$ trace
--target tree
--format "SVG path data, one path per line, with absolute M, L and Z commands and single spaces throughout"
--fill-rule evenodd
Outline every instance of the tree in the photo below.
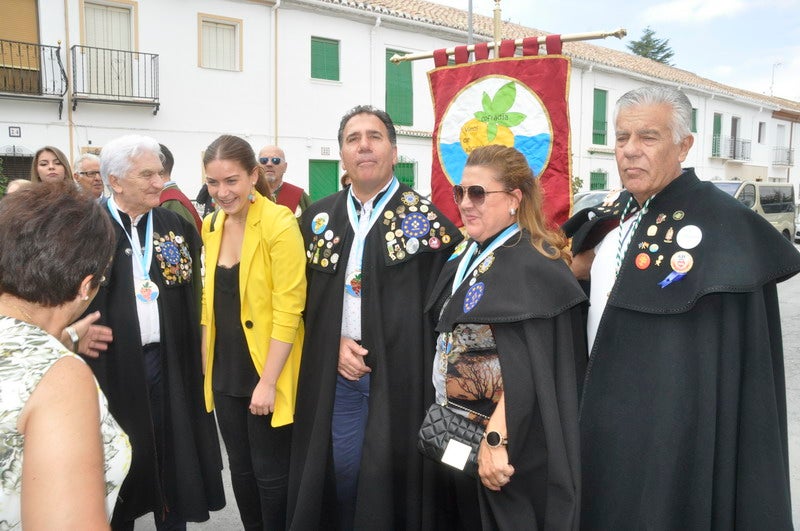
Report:
M 644 29 L 640 39 L 632 41 L 626 45 L 631 52 L 637 55 L 648 58 L 661 63 L 672 66 L 670 59 L 674 56 L 674 52 L 669 45 L 669 39 L 660 39 L 655 37 L 655 31 L 648 26 Z
M 8 182 L 8 178 L 4 175 L 3 170 L 2 159 L 0 159 L 0 197 L 1 197 L 6 194 L 5 193 Z

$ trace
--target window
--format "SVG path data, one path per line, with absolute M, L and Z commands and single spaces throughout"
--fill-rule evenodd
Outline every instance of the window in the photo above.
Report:
M 339 63 L 339 41 L 315 37 L 311 37 L 311 78 L 338 81 L 340 80 Z
M 691 115 L 691 126 L 690 130 L 693 134 L 697 132 L 697 123 L 698 109 L 696 108 L 692 108 Z
M 722 150 L 722 140 L 721 136 L 722 122 L 722 115 L 718 113 L 714 113 L 713 118 L 713 126 L 712 149 L 712 157 L 720 157 Z
M 316 201 L 338 191 L 339 187 L 339 174 L 338 170 L 339 164 L 337 161 L 325 160 L 309 160 L 309 194 L 312 201 Z
M 415 185 L 415 168 L 416 164 L 412 162 L 398 162 L 394 167 L 394 174 L 400 182 L 407 185 L 413 189 Z
M 760 144 L 764 144 L 766 141 L 766 123 L 764 122 L 759 122 L 758 125 L 758 132 L 757 137 L 759 145 Z
M 242 21 L 238 19 L 198 13 L 198 66 L 205 68 L 235 71 L 242 71 Z
M 0 91 L 33 94 L 41 94 L 41 75 L 40 54 L 38 30 L 38 14 L 36 0 L 6 0 L 3 4 L 3 12 L 4 16 L 0 17 L 0 39 L 5 42 L 0 42 Z
M 607 123 L 606 119 L 607 113 L 607 91 L 600 89 L 594 89 L 594 102 L 592 143 L 596 145 L 606 145 L 607 141 Z
M 385 108 L 395 124 L 409 126 L 413 125 L 413 100 L 412 67 L 410 60 L 394 64 L 389 59 L 396 54 L 405 55 L 405 51 L 386 49 L 386 79 Z
M 603 171 L 590 172 L 590 190 L 607 190 L 607 172 Z

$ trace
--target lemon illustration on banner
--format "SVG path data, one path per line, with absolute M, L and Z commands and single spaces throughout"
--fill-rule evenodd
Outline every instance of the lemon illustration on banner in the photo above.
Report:
M 465 86 L 453 99 L 442 117 L 437 139 L 438 153 L 443 170 L 453 184 L 461 183 L 463 169 L 470 153 L 478 147 L 495 144 L 514 147 L 524 154 L 535 175 L 539 176 L 546 165 L 552 150 L 552 129 L 548 113 L 537 95 L 525 85 L 507 76 L 492 75 L 480 78 Z

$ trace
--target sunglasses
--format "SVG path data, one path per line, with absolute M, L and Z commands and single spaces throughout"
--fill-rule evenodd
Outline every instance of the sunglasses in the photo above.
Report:
M 258 159 L 259 163 L 265 165 L 271 162 L 273 165 L 277 165 L 281 164 L 283 158 L 279 157 L 261 157 Z
M 473 185 L 466 187 L 459 185 L 455 185 L 453 188 L 453 194 L 454 200 L 457 205 L 461 204 L 464 198 L 465 194 L 468 196 L 472 204 L 476 206 L 480 206 L 484 203 L 487 194 L 496 193 L 509 193 L 509 190 L 487 191 L 482 185 Z

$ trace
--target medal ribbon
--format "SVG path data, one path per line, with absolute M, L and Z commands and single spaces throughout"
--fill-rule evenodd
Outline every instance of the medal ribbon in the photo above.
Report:
M 398 189 L 400 184 L 394 175 L 386 192 L 377 204 L 373 206 L 368 223 L 363 226 L 360 225 L 356 209 L 352 188 L 348 194 L 348 218 L 355 234 L 355 249 L 357 264 L 357 271 L 361 271 L 363 260 L 363 255 L 365 242 L 367 235 L 374 224 L 382 214 L 385 207 L 388 202 Z
M 465 252 L 459 263 L 453 282 L 451 291 L 451 295 L 455 293 L 458 288 L 475 268 L 492 252 L 507 241 L 512 236 L 520 231 L 519 225 L 515 223 L 508 227 L 478 256 L 476 260 L 471 260 L 478 247 L 478 243 L 474 241 Z
M 153 237 L 153 229 L 152 210 L 148 211 L 145 234 L 144 253 L 138 245 L 135 245 L 131 235 L 125 229 L 125 227 L 119 215 L 118 208 L 112 195 L 108 200 L 107 207 L 112 217 L 122 228 L 131 245 L 131 249 L 134 256 L 140 261 L 142 269 L 143 280 L 150 281 L 149 272 L 153 251 L 152 241 Z M 131 232 L 137 230 L 133 223 L 133 219 L 131 219 Z

